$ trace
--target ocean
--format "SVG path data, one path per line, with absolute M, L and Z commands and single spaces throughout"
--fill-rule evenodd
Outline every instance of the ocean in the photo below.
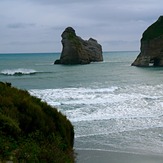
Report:
M 56 53 L 4 54 L 0 54 L 0 81 L 5 82 L 11 82 L 13 86 L 22 89 L 28 90 L 30 94 L 39 98 L 43 101 L 45 101 L 50 105 L 55 107 L 66 116 L 72 123 L 74 125 L 75 135 L 74 149 L 79 150 L 94 150 L 120 152 L 139 154 L 163 155 L 163 80 L 163 67 L 153 67 L 143 68 L 130 66 L 139 53 L 138 51 L 132 52 L 128 51 L 118 52 L 103 52 L 104 62 L 93 63 L 86 65 L 53 65 L 54 61 L 60 57 L 60 53 Z

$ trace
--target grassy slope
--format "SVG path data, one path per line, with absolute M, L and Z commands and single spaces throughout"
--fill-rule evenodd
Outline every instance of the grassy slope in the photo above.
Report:
M 74 162 L 73 150 L 74 132 L 73 127 L 68 119 L 55 109 L 51 107 L 45 103 L 41 102 L 40 99 L 30 96 L 28 92 L 11 87 L 9 84 L 0 83 L 0 159 L 3 160 L 10 159 L 15 160 L 15 162 L 22 160 L 26 160 L 26 162 L 48 162 L 52 163 L 55 162 L 59 163 L 66 162 Z

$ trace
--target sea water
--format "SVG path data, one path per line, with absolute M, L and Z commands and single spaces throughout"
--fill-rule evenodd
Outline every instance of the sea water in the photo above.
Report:
M 75 139 L 74 148 L 77 149 L 111 151 L 134 153 L 161 155 L 163 154 L 163 81 L 163 68 L 155 67 L 142 68 L 138 67 L 132 67 L 131 64 L 139 53 L 139 52 L 103 52 L 104 62 L 93 63 L 86 65 L 53 65 L 54 61 L 59 58 L 60 54 L 59 53 L 17 54 L 0 54 L 0 81 L 7 82 L 11 82 L 13 86 L 23 89 L 28 90 L 30 94 L 39 98 L 43 101 L 45 101 L 50 105 L 55 107 L 66 116 L 71 121 L 74 126 L 75 134 Z

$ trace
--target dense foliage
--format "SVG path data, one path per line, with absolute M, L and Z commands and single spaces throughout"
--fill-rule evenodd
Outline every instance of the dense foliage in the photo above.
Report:
M 51 107 L 45 103 L 40 101 L 38 98 L 30 96 L 27 91 L 17 89 L 13 87 L 8 83 L 0 83 L 0 160 L 13 160 L 13 162 L 26 162 L 33 163 L 37 162 L 46 163 L 63 163 L 67 162 L 69 163 L 74 162 L 73 147 L 74 132 L 73 127 L 68 119 L 54 108 Z
M 163 35 L 163 16 L 160 16 L 158 20 L 150 26 L 149 26 L 145 32 L 143 34 L 142 40 L 145 41 L 143 40 L 148 40 L 156 38 L 162 35 Z

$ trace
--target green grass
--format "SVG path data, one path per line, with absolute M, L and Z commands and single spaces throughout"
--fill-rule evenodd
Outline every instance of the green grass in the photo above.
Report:
M 0 160 L 12 160 L 15 162 L 28 162 L 32 163 L 39 162 L 60 163 L 64 162 L 70 163 L 74 162 L 73 146 L 74 136 L 74 130 L 72 125 L 68 119 L 54 108 L 53 108 L 46 103 L 35 97 L 30 96 L 28 92 L 23 90 L 18 89 L 10 86 L 10 84 L 0 83 Z

